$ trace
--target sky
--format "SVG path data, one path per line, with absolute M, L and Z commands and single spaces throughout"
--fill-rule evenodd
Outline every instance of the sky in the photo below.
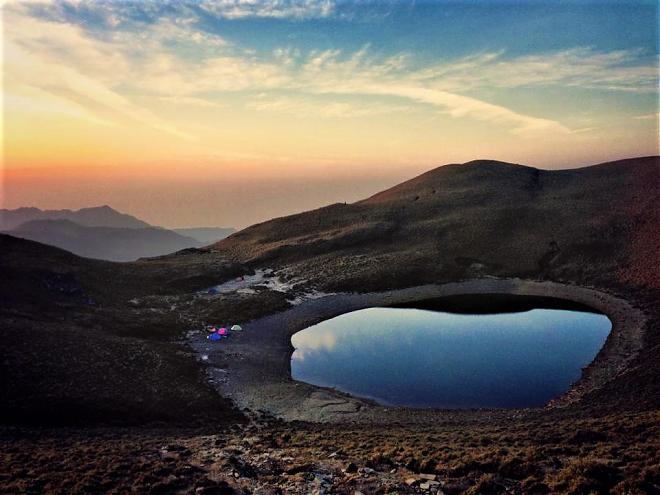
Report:
M 78 208 L 106 204 L 160 226 L 245 226 L 272 218 L 337 202 L 356 201 L 439 165 L 488 158 L 552 169 L 576 167 L 628 157 L 658 155 L 658 4 L 654 1 L 473 1 L 207 0 L 55 0 L 9 1 L 2 5 L 2 180 L 0 207 Z

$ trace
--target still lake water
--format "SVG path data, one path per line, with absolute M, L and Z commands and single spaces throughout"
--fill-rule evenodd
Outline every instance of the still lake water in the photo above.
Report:
M 407 308 L 368 308 L 332 318 L 296 333 L 291 340 L 295 350 L 291 359 L 292 377 L 296 380 L 337 389 L 358 396 L 371 398 L 383 404 L 416 407 L 460 408 L 487 407 L 508 408 L 541 406 L 565 391 L 581 376 L 581 368 L 590 363 L 603 345 L 611 329 L 611 321 L 604 315 L 587 312 L 552 309 L 535 309 L 522 312 L 490 314 L 462 314 Z

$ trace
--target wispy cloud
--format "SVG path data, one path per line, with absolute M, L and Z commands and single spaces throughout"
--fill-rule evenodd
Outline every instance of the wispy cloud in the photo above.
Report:
M 5 67 L 9 83 L 7 92 L 15 91 L 15 103 L 28 86 L 50 96 L 59 105 L 69 104 L 69 114 L 95 122 L 112 122 L 117 115 L 185 139 L 192 139 L 191 133 L 160 117 L 143 103 L 145 96 L 166 104 L 213 108 L 224 105 L 223 97 L 240 91 L 261 92 L 280 91 L 294 96 L 254 99 L 247 104 L 253 109 L 332 118 L 345 118 L 400 112 L 414 104 L 425 106 L 453 118 L 467 118 L 496 124 L 520 135 L 544 133 L 567 134 L 573 132 L 564 122 L 495 103 L 482 96 L 481 89 L 545 86 L 576 87 L 611 91 L 648 92 L 657 90 L 657 60 L 644 61 L 641 53 L 632 49 L 603 52 L 582 48 L 508 58 L 505 52 L 484 53 L 422 65 L 410 52 L 390 56 L 374 55 L 368 46 L 352 52 L 338 49 L 302 51 L 285 47 L 259 53 L 234 45 L 218 34 L 200 27 L 200 12 L 227 19 L 254 17 L 309 19 L 333 15 L 338 5 L 328 0 L 273 1 L 237 0 L 186 2 L 90 2 L 83 0 L 40 4 L 30 2 L 9 4 L 5 26 Z M 383 101 L 361 105 L 345 102 L 345 97 L 368 95 Z M 93 24 L 72 21 L 70 11 L 82 12 L 97 22 Z M 168 15 L 163 14 L 164 5 L 170 10 Z
M 110 125 L 114 125 L 111 121 L 101 118 L 88 110 L 83 106 L 69 99 L 60 97 L 35 87 L 25 86 L 20 90 L 4 96 L 3 103 L 3 109 L 10 112 L 14 111 L 18 111 L 28 115 L 41 115 L 46 114 L 69 117 L 86 121 L 93 124 L 106 126 Z
M 248 107 L 261 111 L 283 112 L 302 118 L 344 119 L 349 118 L 382 115 L 405 112 L 409 112 L 412 108 L 408 105 L 380 103 L 376 102 L 369 103 L 349 101 L 321 101 L 312 97 L 291 96 L 281 97 L 273 97 L 266 94 L 262 94 L 248 103 Z
M 249 17 L 307 19 L 328 17 L 335 12 L 335 2 L 330 0 L 273 0 L 269 1 L 259 0 L 203 0 L 198 4 L 202 9 L 218 17 L 230 19 L 237 19 Z
M 556 121 L 520 113 L 510 109 L 474 98 L 420 84 L 417 72 L 409 69 L 407 63 L 408 57 L 401 55 L 390 57 L 380 61 L 370 58 L 366 48 L 342 59 L 339 51 L 331 50 L 313 54 L 307 60 L 299 74 L 299 79 L 304 82 L 306 88 L 320 93 L 355 94 L 377 95 L 402 98 L 440 108 L 444 112 L 454 118 L 469 117 L 484 121 L 489 121 L 512 126 L 513 131 L 520 134 L 540 131 L 566 133 L 571 132 L 568 128 Z
M 136 121 L 155 129 L 186 139 L 193 139 L 190 135 L 154 115 L 151 111 L 136 104 L 112 87 L 130 72 L 131 65 L 125 56 L 115 48 L 114 44 L 93 39 L 76 26 L 70 24 L 50 22 L 14 14 L 5 24 L 3 62 L 3 67 L 7 75 L 5 93 L 10 99 L 28 88 L 37 88 L 41 94 L 48 93 L 51 99 L 67 104 L 71 110 L 68 115 L 77 115 L 90 121 L 107 123 L 109 114 L 116 114 Z M 79 111 L 81 105 L 87 109 L 84 113 Z M 97 115 L 92 120 L 90 114 Z
M 640 115 L 633 117 L 634 119 L 639 120 L 654 120 L 660 122 L 660 112 L 656 112 L 656 113 Z
M 607 52 L 597 52 L 590 48 L 579 47 L 568 50 L 508 58 L 504 52 L 478 54 L 415 71 L 413 78 L 426 84 L 436 85 L 446 90 L 468 90 L 478 88 L 513 88 L 539 86 L 564 86 L 618 91 L 653 92 L 657 90 L 658 78 L 657 58 L 651 62 L 639 62 L 643 54 L 640 50 L 619 50 Z

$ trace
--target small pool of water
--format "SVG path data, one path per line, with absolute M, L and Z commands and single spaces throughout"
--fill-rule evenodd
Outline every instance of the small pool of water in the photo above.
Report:
M 383 404 L 425 408 L 476 408 L 481 407 L 512 408 L 541 406 L 566 391 L 581 376 L 581 368 L 589 364 L 603 345 L 611 329 L 611 323 L 605 315 L 584 311 L 540 308 L 523 311 L 489 314 L 465 314 L 410 308 L 385 308 L 375 307 L 352 312 L 322 322 L 297 333 L 291 339 L 295 350 L 290 361 L 293 379 L 321 386 L 331 387 L 354 395 L 373 399 Z

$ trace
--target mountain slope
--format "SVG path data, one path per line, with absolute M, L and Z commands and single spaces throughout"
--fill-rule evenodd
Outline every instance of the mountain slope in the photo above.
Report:
M 643 349 L 632 365 L 589 399 L 599 412 L 608 407 L 642 407 L 660 401 L 660 328 L 657 301 L 660 294 L 658 248 L 660 158 L 651 156 L 574 170 L 548 171 L 497 162 L 477 162 L 443 167 L 352 205 L 339 204 L 258 224 L 237 233 L 207 249 L 188 250 L 171 255 L 120 264 L 81 258 L 62 250 L 0 234 L 0 329 L 0 420 L 62 421 L 188 418 L 197 413 L 223 416 L 230 409 L 202 383 L 202 371 L 175 339 L 200 324 L 234 321 L 244 322 L 288 308 L 285 294 L 263 289 L 251 294 L 225 294 L 201 297 L 198 292 L 246 273 L 249 268 L 270 267 L 282 269 L 278 276 L 300 277 L 319 289 L 363 292 L 488 276 L 559 280 L 621 295 L 645 311 L 650 320 Z
M 176 228 L 171 230 L 181 235 L 192 238 L 205 245 L 217 242 L 225 238 L 235 232 L 236 230 L 232 228 L 197 227 L 199 228 Z
M 34 220 L 24 223 L 8 232 L 13 236 L 36 241 L 64 249 L 80 256 L 113 261 L 130 261 L 143 257 L 149 257 L 162 255 L 188 248 L 202 246 L 200 242 L 190 237 L 186 237 L 171 231 L 154 227 L 138 228 L 86 227 L 68 220 Z
M 226 262 L 210 253 L 182 253 L 169 259 L 153 259 L 121 264 L 78 257 L 64 250 L 0 233 L 0 377 L 0 423 L 14 422 L 38 424 L 139 423 L 164 420 L 188 424 L 200 418 L 228 419 L 237 417 L 230 403 L 215 394 L 208 386 L 198 365 L 177 339 L 188 323 L 183 323 L 178 313 L 170 310 L 169 298 L 216 284 L 242 273 L 240 266 Z M 136 298 L 146 298 L 153 303 L 135 304 Z
M 19 208 L 14 210 L 0 209 L 0 230 L 10 230 L 24 223 L 35 220 L 68 220 L 83 226 L 94 227 L 133 228 L 147 228 L 152 226 L 130 215 L 121 213 L 106 205 L 105 206 L 86 208 L 78 210 L 42 210 L 38 208 L 31 207 Z
M 577 169 L 552 171 L 500 162 L 482 160 L 440 167 L 355 204 L 338 204 L 254 225 L 215 244 L 214 249 L 243 262 L 275 265 L 294 264 L 301 275 L 327 289 L 366 290 L 485 275 L 497 276 L 548 277 L 592 281 L 607 278 L 654 288 L 660 287 L 657 263 L 640 271 L 638 252 L 658 252 L 652 245 L 660 201 L 660 158 L 642 157 Z

